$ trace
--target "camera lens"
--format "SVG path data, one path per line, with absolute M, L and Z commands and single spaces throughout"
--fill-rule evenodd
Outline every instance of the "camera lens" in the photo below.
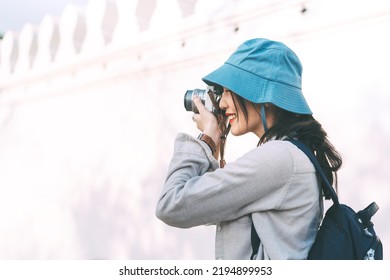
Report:
M 195 96 L 199 96 L 201 100 L 201 102 L 205 105 L 206 94 L 206 90 L 199 89 L 195 89 L 193 90 L 187 90 L 184 97 L 184 106 L 187 111 L 192 111 L 195 113 L 199 113 L 195 105 L 192 101 L 192 97 Z
M 187 112 L 188 111 L 192 111 L 192 106 L 193 108 L 192 101 L 192 96 L 193 90 L 187 90 L 184 97 L 184 106 Z

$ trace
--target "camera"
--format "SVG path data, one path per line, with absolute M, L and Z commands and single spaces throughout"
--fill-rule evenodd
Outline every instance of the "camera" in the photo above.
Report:
M 199 113 L 195 105 L 192 100 L 192 96 L 199 96 L 201 101 L 206 108 L 211 112 L 217 115 L 221 113 L 221 109 L 219 107 L 219 102 L 223 92 L 222 87 L 214 86 L 209 86 L 205 89 L 199 89 L 187 90 L 184 96 L 184 106 L 187 111 L 191 111 L 195 113 Z

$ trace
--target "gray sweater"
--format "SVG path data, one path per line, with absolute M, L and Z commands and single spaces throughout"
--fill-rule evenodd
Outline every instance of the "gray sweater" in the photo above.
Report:
M 261 241 L 256 259 L 305 259 L 315 238 L 323 214 L 321 193 L 314 167 L 304 153 L 289 141 L 272 140 L 250 151 L 235 161 L 227 164 L 222 170 L 205 143 L 186 134 L 179 134 L 176 138 L 173 157 L 170 164 L 166 181 L 156 208 L 156 216 L 167 224 L 175 227 L 186 228 L 209 224 L 216 224 L 216 240 L 215 253 L 216 259 L 249 259 L 252 252 L 251 243 L 251 225 L 253 220 L 258 235 Z

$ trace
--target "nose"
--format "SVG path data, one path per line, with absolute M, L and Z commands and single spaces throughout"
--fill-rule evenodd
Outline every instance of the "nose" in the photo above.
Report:
M 219 105 L 219 106 L 222 110 L 226 110 L 228 106 L 226 100 L 226 94 L 223 93 L 220 100 Z

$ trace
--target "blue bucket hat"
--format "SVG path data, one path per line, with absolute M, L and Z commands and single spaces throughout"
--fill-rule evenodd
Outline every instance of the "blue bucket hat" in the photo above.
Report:
M 300 114 L 312 114 L 312 113 L 301 91 L 301 84 L 302 66 L 296 54 L 290 49 L 282 43 L 265 39 L 258 38 L 246 41 L 242 44 L 236 50 L 223 65 L 203 78 L 202 80 L 209 85 L 220 85 L 234 92 L 240 96 L 254 103 L 266 103 L 268 102 L 288 111 Z

